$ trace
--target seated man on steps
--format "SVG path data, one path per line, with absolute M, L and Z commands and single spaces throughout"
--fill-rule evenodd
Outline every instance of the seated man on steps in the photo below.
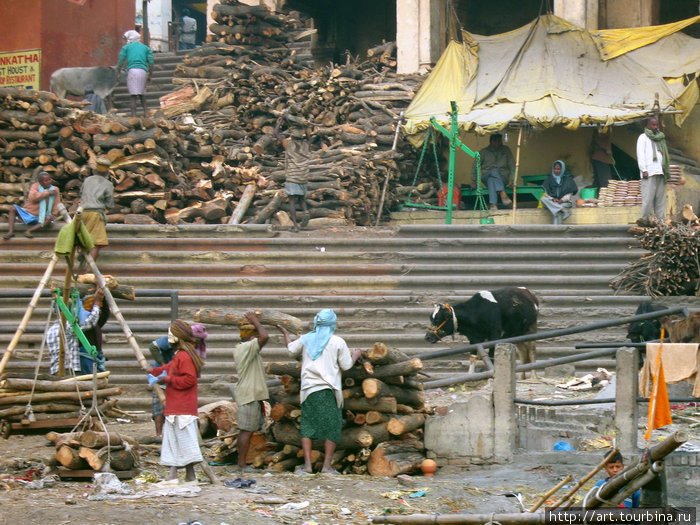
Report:
M 31 227 L 25 232 L 25 236 L 29 238 L 33 237 L 32 232 L 51 225 L 59 212 L 58 207 L 61 202 L 60 193 L 57 187 L 52 185 L 52 180 L 49 173 L 44 171 L 40 172 L 36 182 L 32 184 L 26 201 L 24 207 L 16 205 L 10 209 L 8 217 L 8 231 L 2 238 L 9 241 L 14 235 L 14 227 L 15 219 L 19 216 L 20 220 Z
M 512 186 L 510 180 L 514 171 L 514 158 L 511 151 L 507 146 L 503 145 L 501 133 L 491 134 L 489 146 L 480 151 L 481 171 L 481 182 L 488 188 L 489 202 L 489 208 L 492 212 L 497 210 L 498 196 L 500 194 L 502 203 L 506 206 L 510 206 L 512 202 L 505 192 L 505 186 Z M 477 166 L 475 161 L 472 167 L 472 188 L 476 190 Z

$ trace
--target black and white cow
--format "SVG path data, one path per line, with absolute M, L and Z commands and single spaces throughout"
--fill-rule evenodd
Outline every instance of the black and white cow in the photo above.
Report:
M 82 67 L 62 68 L 53 72 L 50 78 L 50 90 L 60 98 L 64 98 L 68 94 L 76 96 L 85 96 L 85 86 L 89 85 L 92 86 L 94 93 L 100 95 L 105 101 L 110 108 L 111 105 L 112 92 L 118 84 L 117 77 L 117 68 L 113 66 L 98 66 L 94 67 Z
M 458 333 L 466 336 L 472 345 L 488 341 L 518 336 L 537 332 L 537 321 L 539 302 L 536 296 L 525 287 L 508 287 L 490 291 L 480 291 L 468 300 L 453 305 L 445 304 L 437 304 L 430 318 L 431 326 L 424 339 L 434 344 L 445 336 Z M 534 362 L 536 349 L 535 340 L 517 344 L 521 364 Z M 488 353 L 493 356 L 493 348 Z

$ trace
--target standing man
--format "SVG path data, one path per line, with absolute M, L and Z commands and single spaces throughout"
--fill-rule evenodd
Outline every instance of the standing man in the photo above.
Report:
M 263 402 L 269 398 L 268 389 L 265 380 L 264 367 L 260 353 L 268 340 L 268 334 L 253 312 L 248 312 L 244 315 L 251 325 L 244 325 L 240 327 L 240 333 L 241 341 L 234 350 L 234 362 L 239 378 L 235 388 L 235 399 L 238 406 L 238 420 L 239 436 L 237 441 L 238 455 L 238 468 L 243 471 L 247 470 L 246 457 L 249 449 L 251 437 L 254 432 L 262 429 L 264 422 Z
M 502 202 L 505 206 L 510 206 L 512 202 L 505 192 L 505 186 L 512 187 L 511 178 L 514 172 L 514 158 L 512 153 L 508 146 L 503 145 L 502 136 L 499 132 L 490 136 L 489 146 L 480 151 L 481 167 L 481 175 L 482 183 L 488 188 L 489 200 L 489 207 L 492 212 L 497 210 L 498 195 L 500 194 Z M 477 166 L 475 161 L 472 167 L 472 187 L 476 189 Z
M 182 50 L 194 49 L 195 47 L 196 39 L 197 23 L 195 19 L 190 16 L 190 10 L 187 8 L 182 8 L 182 22 L 179 43 L 179 49 Z
M 666 200 L 665 184 L 669 177 L 669 157 L 664 133 L 659 130 L 659 120 L 654 117 L 649 119 L 643 133 L 638 137 L 636 150 L 641 182 L 642 204 L 642 217 L 649 217 L 654 215 L 660 220 L 664 220 Z
M 58 208 L 61 201 L 59 189 L 52 185 L 52 180 L 49 172 L 41 171 L 36 182 L 31 185 L 29 193 L 24 206 L 15 205 L 9 210 L 8 219 L 8 231 L 3 237 L 4 240 L 10 240 L 14 235 L 14 227 L 15 219 L 19 216 L 20 220 L 31 227 L 27 229 L 24 235 L 29 238 L 33 237 L 33 231 L 50 226 L 59 212 Z
M 302 411 L 301 418 L 301 440 L 304 457 L 304 466 L 296 471 L 297 474 L 311 474 L 313 467 L 311 461 L 312 439 L 325 439 L 322 473 L 339 474 L 331 465 L 336 446 L 341 437 L 343 400 L 341 378 L 341 372 L 350 369 L 360 356 L 360 350 L 356 349 L 351 353 L 345 341 L 334 334 L 338 319 L 332 309 L 323 309 L 315 316 L 313 330 L 292 342 L 286 329 L 278 325 L 284 336 L 289 354 L 302 361 L 300 398 Z
M 145 89 L 147 81 L 150 80 L 151 70 L 154 64 L 154 59 L 151 49 L 140 41 L 140 36 L 134 29 L 126 32 L 124 36 L 127 40 L 127 42 L 120 51 L 117 68 L 117 81 L 121 81 L 121 70 L 127 69 L 127 86 L 131 97 L 130 101 L 131 105 L 131 115 L 136 117 L 136 98 L 140 97 L 143 113 L 146 117 Z
M 296 205 L 299 201 L 303 212 L 302 227 L 308 223 L 309 215 L 305 199 L 309 173 L 309 164 L 310 152 L 309 143 L 305 138 L 305 131 L 301 126 L 295 125 L 290 128 L 290 138 L 284 138 L 279 131 L 284 115 L 280 115 L 273 132 L 275 136 L 285 149 L 285 192 L 288 196 L 290 217 L 293 223 L 292 231 L 298 232 L 300 227 L 296 215 Z
M 95 245 L 91 251 L 91 256 L 96 260 L 102 247 L 109 245 L 106 230 L 106 212 L 114 206 L 114 186 L 108 178 L 111 161 L 105 157 L 97 157 L 96 162 L 96 168 L 93 174 L 84 180 L 81 190 L 81 205 L 83 209 L 82 220 L 94 240 Z

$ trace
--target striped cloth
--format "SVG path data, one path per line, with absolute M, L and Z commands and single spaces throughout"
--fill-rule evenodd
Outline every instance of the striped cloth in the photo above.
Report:
M 309 158 L 310 154 L 308 142 L 300 140 L 291 139 L 286 142 L 285 149 L 285 169 L 286 183 L 292 183 L 304 186 L 308 182 L 309 170 Z

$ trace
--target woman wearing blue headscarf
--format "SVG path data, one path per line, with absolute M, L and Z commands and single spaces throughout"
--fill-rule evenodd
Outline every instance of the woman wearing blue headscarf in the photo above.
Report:
M 300 398 L 302 411 L 301 418 L 301 438 L 305 464 L 296 473 L 312 473 L 311 452 L 313 439 L 325 439 L 323 466 L 321 472 L 337 474 L 331 464 L 336 445 L 340 441 L 342 422 L 341 410 L 343 403 L 341 377 L 342 371 L 350 369 L 360 356 L 360 350 L 356 349 L 351 353 L 346 343 L 341 337 L 334 335 L 337 321 L 336 314 L 330 309 L 323 309 L 314 317 L 314 329 L 292 342 L 289 333 L 281 326 L 277 325 L 284 335 L 288 350 L 292 356 L 302 361 Z
M 560 160 L 556 160 L 552 166 L 552 171 L 543 184 L 545 192 L 541 200 L 543 206 L 547 208 L 553 215 L 553 224 L 560 224 L 572 214 L 570 210 L 572 206 L 572 198 L 578 189 L 570 172 L 566 171 L 566 166 L 564 162 Z

